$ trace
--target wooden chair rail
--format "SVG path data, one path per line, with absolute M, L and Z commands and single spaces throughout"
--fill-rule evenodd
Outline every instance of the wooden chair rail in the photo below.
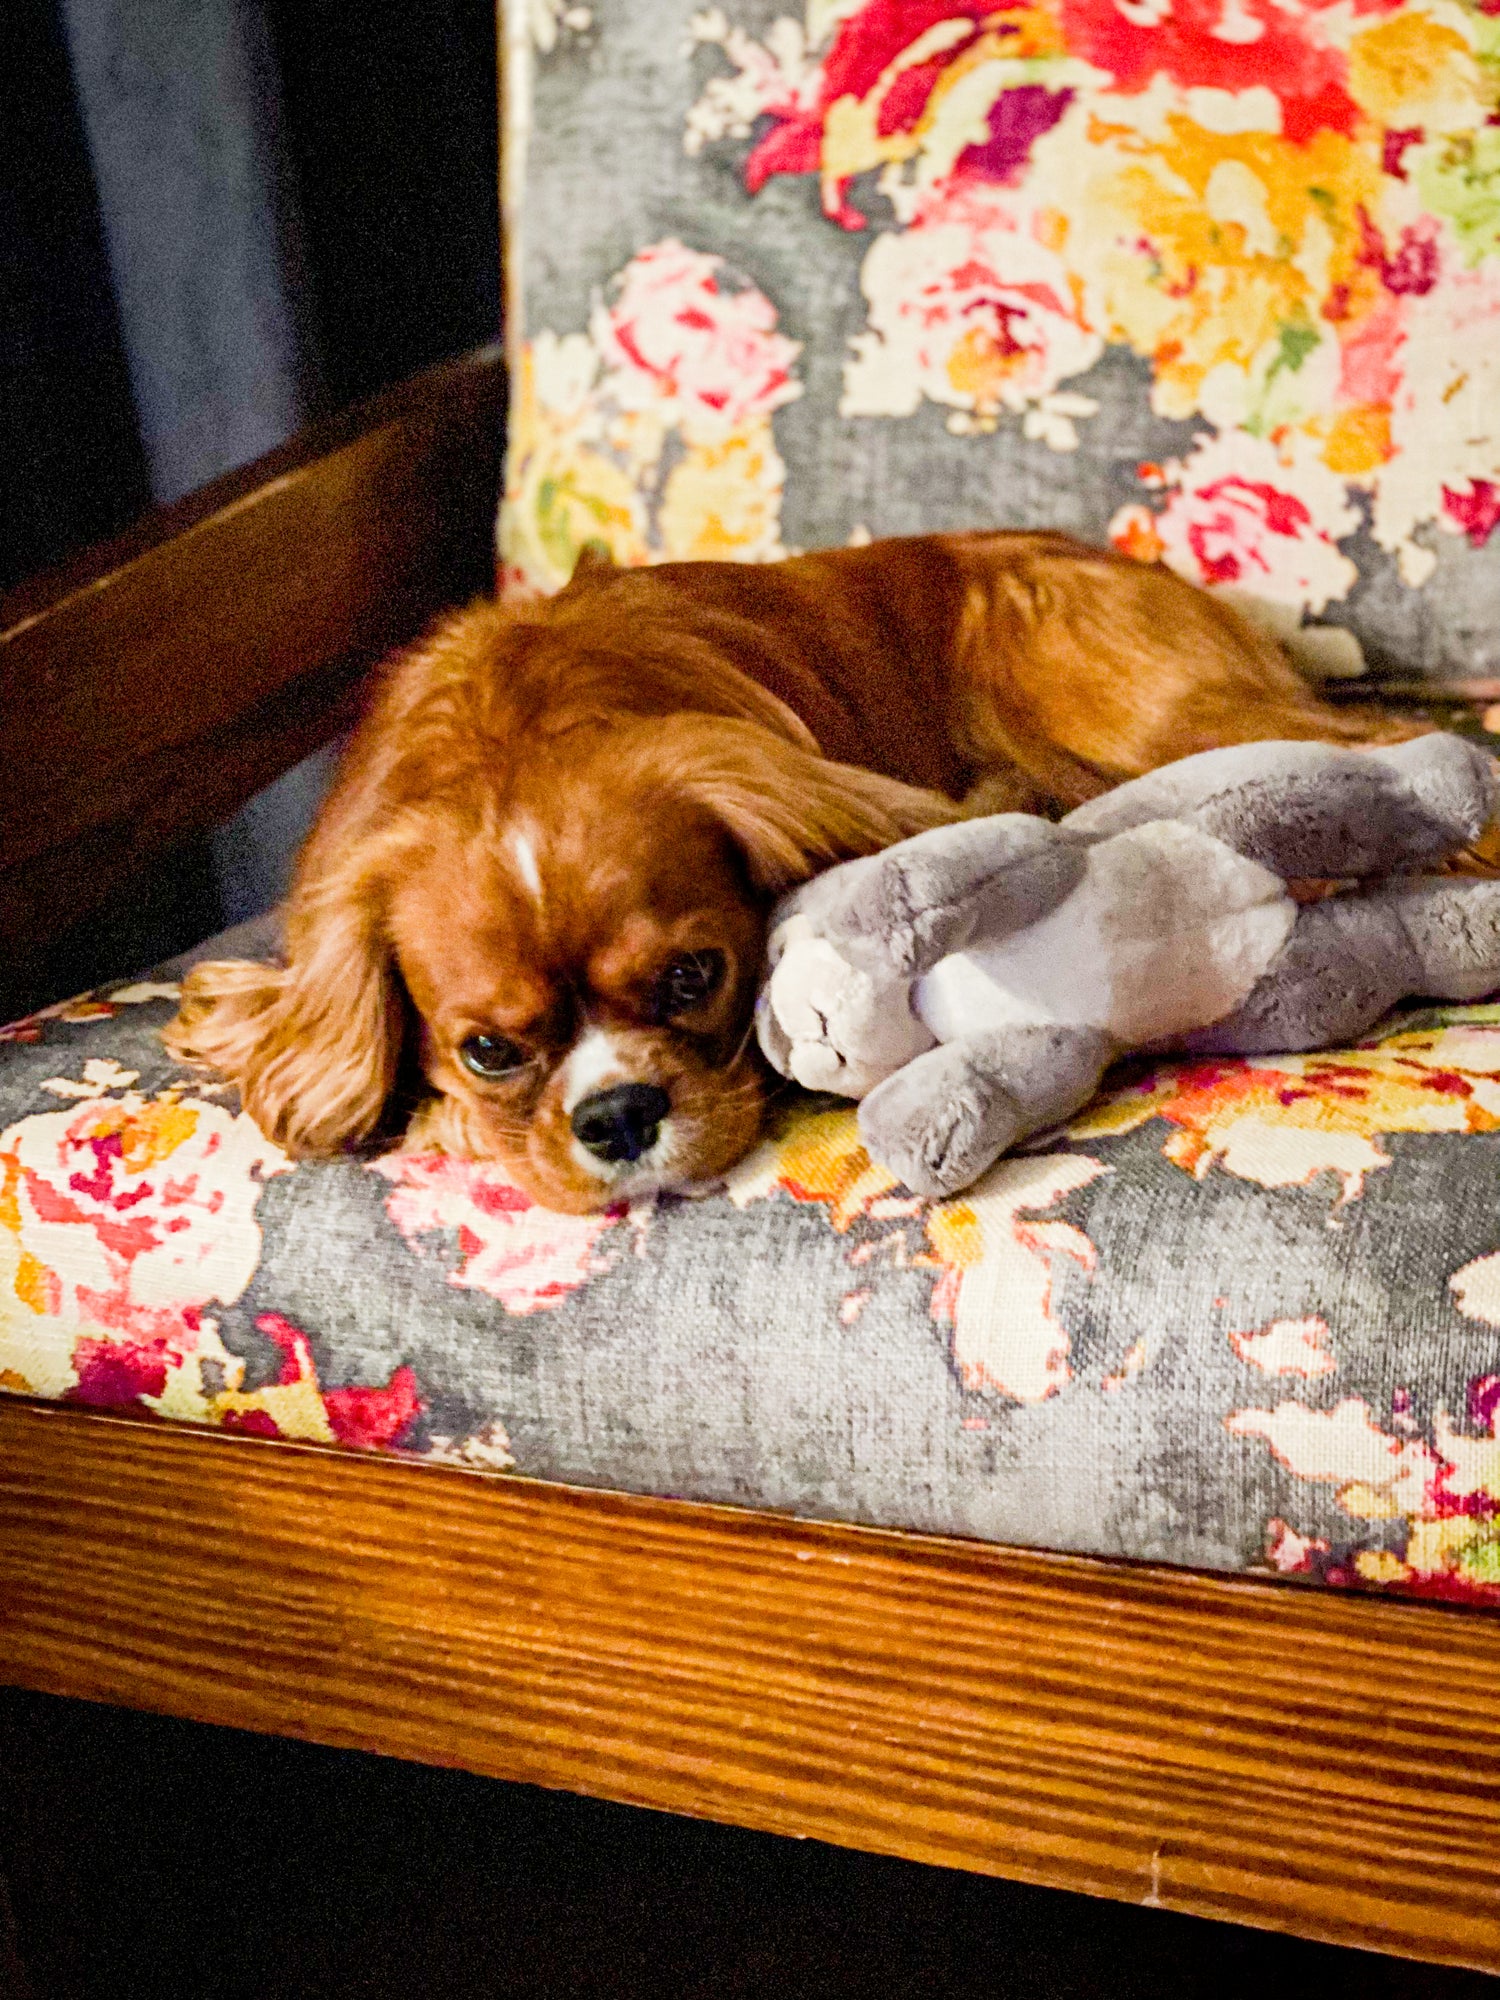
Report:
M 16 1685 L 368 1750 L 1397 1953 L 1500 1972 L 1500 1621 L 1483 1614 L 1318 1593 L 1299 1587 L 1037 1554 L 524 1482 L 142 1423 L 0 1397 L 0 1676 Z
M 370 664 L 414 635 L 439 610 L 492 586 L 492 522 L 503 442 L 504 368 L 497 348 L 433 369 L 144 521 L 126 535 L 0 601 L 0 950 L 18 954 L 41 945 L 104 901 L 146 861 L 228 817 L 256 790 L 348 725 Z

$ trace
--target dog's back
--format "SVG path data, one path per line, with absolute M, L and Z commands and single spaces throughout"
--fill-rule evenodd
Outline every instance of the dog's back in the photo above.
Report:
M 630 571 L 591 562 L 549 608 L 550 617 L 579 653 L 605 628 L 628 646 L 633 631 L 661 631 L 700 644 L 780 698 L 807 725 L 825 755 L 962 799 L 980 785 L 990 805 L 1068 809 L 1126 780 L 1197 751 L 1243 741 L 1282 739 L 1351 743 L 1399 740 L 1421 726 L 1376 709 L 1328 704 L 1314 693 L 1277 642 L 1224 603 L 1167 571 L 1059 534 L 1003 531 L 909 537 L 798 556 L 777 564 L 681 563 Z

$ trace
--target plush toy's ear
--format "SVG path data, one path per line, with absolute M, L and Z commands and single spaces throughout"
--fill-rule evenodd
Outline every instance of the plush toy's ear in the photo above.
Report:
M 873 853 L 912 834 L 957 820 L 960 808 L 936 794 L 829 760 L 754 723 L 701 715 L 671 717 L 659 730 L 657 754 L 674 768 L 676 788 L 717 817 L 741 851 L 754 886 L 774 896 L 801 882 L 826 864 Z

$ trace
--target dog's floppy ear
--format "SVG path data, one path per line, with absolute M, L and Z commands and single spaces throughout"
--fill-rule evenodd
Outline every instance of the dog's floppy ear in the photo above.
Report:
M 743 855 L 752 881 L 759 890 L 778 895 L 827 864 L 875 852 L 907 836 L 960 818 L 959 807 L 939 795 L 827 759 L 756 724 L 699 715 L 673 717 L 657 729 L 657 755 L 670 761 L 679 790 L 712 813 L 723 824 Z
M 208 1064 L 236 1083 L 245 1109 L 267 1135 L 295 1156 L 327 1154 L 369 1135 L 377 1125 L 395 1080 L 405 1024 L 405 1005 L 383 932 L 376 852 L 361 842 L 339 861 L 314 837 L 287 907 L 285 965 L 216 960 L 193 967 L 184 981 L 179 1013 L 163 1035 L 168 1050 L 181 1061 Z

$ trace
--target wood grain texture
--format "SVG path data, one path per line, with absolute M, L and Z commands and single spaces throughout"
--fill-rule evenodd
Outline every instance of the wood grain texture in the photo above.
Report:
M 574 1490 L 130 1422 L 0 1397 L 0 1672 L 14 1684 L 436 1763 L 942 1864 L 1490 1970 L 1500 1970 L 1500 1620 L 1455 1610 L 1330 1596 L 1294 1587 L 1138 1568 Z
M 383 653 L 414 636 L 437 611 L 492 586 L 492 522 L 503 442 L 504 372 L 498 350 L 487 350 L 425 374 L 145 520 L 128 535 L 11 594 L 0 606 L 0 944 L 16 953 L 41 943 L 96 906 L 145 861 L 232 814 L 257 789 L 349 724 L 362 678 Z

